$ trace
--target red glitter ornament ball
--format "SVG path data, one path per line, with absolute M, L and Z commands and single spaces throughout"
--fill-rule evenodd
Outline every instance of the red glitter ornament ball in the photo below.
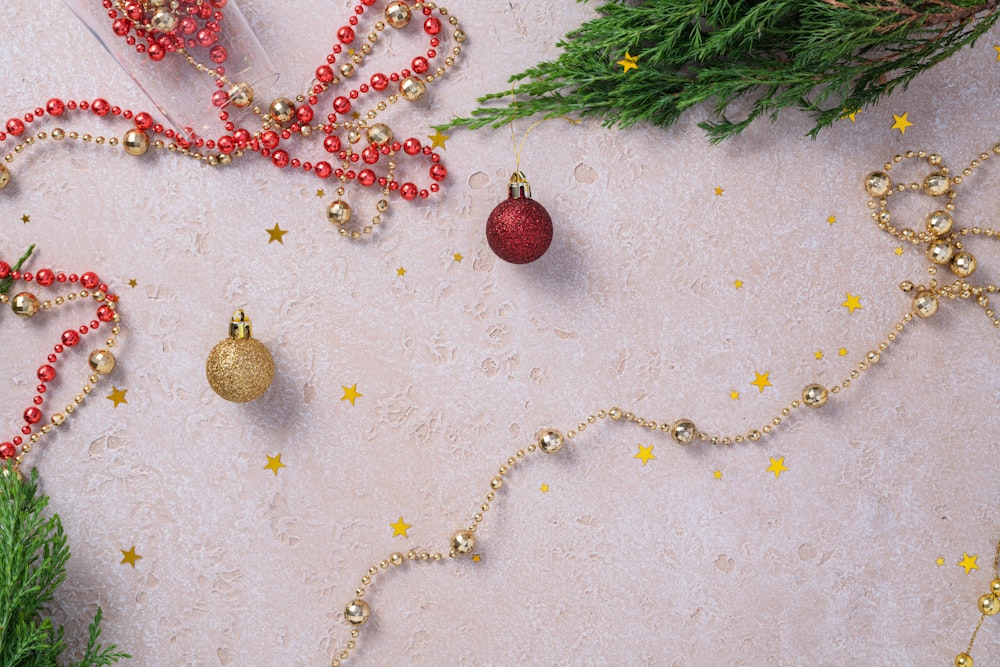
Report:
M 538 259 L 549 249 L 553 236 L 553 227 L 551 219 L 545 208 L 530 197 L 530 189 L 524 175 L 517 171 L 510 179 L 510 197 L 494 208 L 487 221 L 486 232 L 488 243 L 493 252 L 504 261 L 515 264 L 526 264 Z

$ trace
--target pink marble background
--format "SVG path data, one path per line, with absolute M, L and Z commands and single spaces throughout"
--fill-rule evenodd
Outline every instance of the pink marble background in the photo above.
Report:
M 79 656 L 89 615 L 103 607 L 106 639 L 133 652 L 137 666 L 325 665 L 345 632 L 341 614 L 365 568 L 395 550 L 438 549 L 475 513 L 495 468 L 542 426 L 570 429 L 585 415 L 615 404 L 661 421 L 686 416 L 714 432 L 744 431 L 769 419 L 810 382 L 836 383 L 878 342 L 909 305 L 897 283 L 925 279 L 923 254 L 909 247 L 902 257 L 868 217 L 860 181 L 887 158 L 908 148 L 937 150 L 956 168 L 997 140 L 1000 30 L 884 102 L 810 140 L 808 119 L 792 111 L 716 147 L 696 127 L 706 110 L 696 110 L 669 130 L 548 122 L 531 133 L 521 165 L 556 224 L 555 242 L 544 260 L 521 268 L 499 262 L 486 245 L 483 226 L 514 164 L 508 131 L 454 132 L 443 153 L 450 175 L 441 197 L 393 209 L 371 243 L 348 244 L 326 223 L 318 180 L 252 163 L 215 171 L 165 154 L 138 161 L 118 151 L 75 145 L 34 151 L 13 165 L 17 185 L 0 194 L 0 257 L 13 258 L 31 241 L 40 245 L 33 267 L 99 271 L 120 293 L 126 323 L 117 372 L 68 425 L 30 457 L 64 523 L 74 555 L 52 613 L 68 627 L 70 652 Z M 394 571 L 368 594 L 375 613 L 351 662 L 360 665 L 736 665 L 949 664 L 965 648 L 989 581 L 1000 522 L 998 333 L 975 305 L 944 303 L 938 318 L 916 324 L 865 378 L 826 410 L 796 417 L 772 439 L 737 447 L 680 449 L 663 438 L 620 423 L 589 430 L 565 454 L 533 461 L 511 475 L 480 532 L 479 560 Z M 4 114 L 24 113 L 54 96 L 147 107 L 141 92 L 62 4 L 13 0 L 1 6 L 0 77 Z M 387 117 L 399 133 L 427 137 L 430 125 L 471 108 L 477 95 L 504 87 L 507 76 L 555 53 L 559 37 L 594 14 L 592 4 L 473 1 L 452 8 L 469 33 L 464 60 L 419 105 Z M 248 0 L 240 4 L 291 91 L 306 83 L 352 3 Z M 245 307 L 278 366 L 275 382 L 263 399 L 248 405 L 225 404 L 207 387 L 203 363 L 235 307 Z M 14 432 L 20 406 L 30 400 L 34 370 L 61 323 L 0 319 L 4 434 Z M 992 162 L 962 186 L 957 222 L 997 226 L 999 166 Z M 989 618 L 973 651 L 978 666 L 1000 663 L 997 619 Z M 980 259 L 979 281 L 1000 280 L 1000 252 L 985 241 L 969 243 Z M 93 118 L 77 117 L 66 129 L 119 133 Z M 128 404 L 113 408 L 109 384 L 126 389 Z M 412 50 L 400 39 L 386 46 L 398 62 Z M 286 466 L 276 476 L 262 466 L 279 451 Z M 904 136 L 889 127 L 905 111 L 913 124 Z M 275 222 L 288 231 L 283 244 L 266 242 Z M 908 210 L 915 226 L 929 208 L 916 199 Z M 132 545 L 142 557 L 134 569 L 119 562 Z M 780 479 L 766 471 L 772 457 L 786 457 Z M 640 444 L 655 448 L 647 466 L 634 458 Z M 978 571 L 956 567 L 965 554 L 978 555 Z M 864 306 L 852 315 L 841 305 L 849 292 Z M 766 371 L 773 385 L 761 392 L 749 382 Z M 411 526 L 405 539 L 389 528 L 400 516 Z M 354 383 L 363 395 L 352 405 L 340 397 Z

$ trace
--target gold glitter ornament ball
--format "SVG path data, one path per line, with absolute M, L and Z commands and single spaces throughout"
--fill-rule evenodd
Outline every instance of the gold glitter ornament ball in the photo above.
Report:
M 242 403 L 252 401 L 263 395 L 272 382 L 275 370 L 273 359 L 266 346 L 252 337 L 251 323 L 242 310 L 238 310 L 233 316 L 230 326 L 230 336 L 217 344 L 208 356 L 206 367 L 206 373 L 210 386 L 221 398 L 233 402 Z

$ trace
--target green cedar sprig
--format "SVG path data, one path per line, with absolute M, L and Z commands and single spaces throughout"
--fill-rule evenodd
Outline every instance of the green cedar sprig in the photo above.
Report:
M 37 472 L 33 470 L 30 479 L 20 482 L 9 461 L 0 471 L 0 665 L 7 667 L 59 667 L 58 659 L 65 648 L 63 627 L 55 628 L 51 620 L 43 616 L 58 587 L 66 578 L 66 566 L 70 553 L 58 515 L 44 516 L 49 498 L 38 494 Z M 83 659 L 70 667 L 105 667 L 130 656 L 117 650 L 115 645 L 104 647 L 99 643 L 102 612 L 99 607 L 89 630 L 89 638 Z
M 21 256 L 12 269 L 14 271 L 19 271 L 25 262 L 31 255 L 35 248 L 35 244 L 31 244 L 25 253 Z M 0 294 L 6 294 L 13 282 L 13 277 L 8 276 L 0 281 Z
M 983 35 L 997 21 L 999 0 L 726 0 L 641 0 L 637 3 L 613 0 L 597 8 L 598 16 L 558 42 L 562 52 L 556 60 L 544 62 L 511 77 L 512 89 L 486 94 L 468 117 L 454 119 L 436 129 L 499 127 L 514 120 L 539 115 L 546 119 L 567 115 L 600 117 L 605 126 L 628 127 L 640 121 L 667 128 L 691 107 L 709 103 L 713 118 L 700 124 L 713 143 L 738 134 L 762 115 L 774 120 L 781 109 L 794 106 L 808 112 L 814 120 L 811 137 L 852 111 L 864 109 Z M 637 68 L 625 73 L 618 63 L 627 53 L 638 57 Z

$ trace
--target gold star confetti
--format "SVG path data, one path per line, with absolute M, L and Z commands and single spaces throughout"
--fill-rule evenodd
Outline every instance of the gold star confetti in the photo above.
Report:
M 903 134 L 905 134 L 905 129 L 913 125 L 908 119 L 908 112 L 905 112 L 900 116 L 893 114 L 895 122 L 890 129 L 898 129 Z
M 26 214 L 25 214 L 21 216 L 21 221 L 25 224 L 26 224 L 31 221 L 30 220 L 30 216 Z
M 405 276 L 407 270 L 403 267 L 401 266 L 396 269 L 397 276 Z
M 143 558 L 143 556 L 139 555 L 135 552 L 135 547 L 134 545 L 128 550 L 120 550 L 123 557 L 119 564 L 129 564 L 134 570 L 137 561 Z
M 351 114 L 352 119 L 357 120 L 361 117 L 361 116 L 360 112 L 354 110 Z
M 656 456 L 652 454 L 653 446 L 651 445 L 647 446 L 639 444 L 639 452 L 632 458 L 640 459 L 642 462 L 643 467 L 651 460 L 655 460 Z
M 894 249 L 894 252 L 897 256 L 901 256 L 903 253 L 903 248 L 898 246 Z
M 632 69 L 638 70 L 637 59 L 638 61 L 639 56 L 632 56 L 627 49 L 625 57 L 616 63 L 617 64 L 623 67 L 623 73 L 626 73 Z
M 827 219 L 828 224 L 831 225 L 835 224 L 837 221 L 836 216 L 830 215 Z
M 548 484 L 543 483 L 540 487 L 541 492 L 545 493 L 549 492 L 550 488 Z
M 816 351 L 814 355 L 815 359 L 818 360 L 822 360 L 824 356 L 824 354 L 820 351 Z
M 939 556 L 935 561 L 936 565 L 940 567 L 944 565 L 946 561 L 943 557 Z
M 734 390 L 735 391 L 731 391 L 729 395 L 732 400 L 738 400 L 740 396 L 739 392 Z
M 393 531 L 393 537 L 397 536 L 401 536 L 405 538 L 408 538 L 407 530 L 413 526 L 404 522 L 403 517 L 400 516 L 397 522 L 389 524 Z
M 848 352 L 847 348 L 841 348 L 838 352 L 839 356 L 843 357 L 843 356 L 847 356 Z
M 481 555 L 479 554 L 474 554 L 471 559 L 472 561 L 477 563 L 481 561 Z
M 431 139 L 431 148 L 440 148 L 446 150 L 446 141 L 451 137 L 444 134 L 437 130 L 434 135 L 429 135 L 428 138 Z
M 777 480 L 780 477 L 781 472 L 788 470 L 788 469 L 784 464 L 785 457 L 777 457 L 779 458 L 770 457 L 770 464 L 766 470 L 768 472 L 773 472 Z
M 137 280 L 133 278 L 128 280 L 128 284 L 130 288 L 135 288 L 137 285 Z
M 858 309 L 863 309 L 863 307 L 860 303 L 860 295 L 851 295 L 850 293 L 846 293 L 847 298 L 845 302 L 840 305 L 849 309 L 849 314 L 853 314 L 854 311 Z
M 764 389 L 769 386 L 773 386 L 769 380 L 769 372 L 761 374 L 755 371 L 755 380 L 752 382 L 750 384 L 759 388 L 760 393 L 763 393 Z
M 349 387 L 345 386 L 342 386 L 344 393 L 340 400 L 342 401 L 346 400 L 350 401 L 351 405 L 354 406 L 356 398 L 364 396 L 356 390 L 357 384 L 356 382 L 355 384 Z
M 111 394 L 106 397 L 106 398 L 114 403 L 114 408 L 118 407 L 122 404 L 128 404 L 126 397 L 127 389 L 119 390 L 117 387 L 113 386 L 113 390 Z
M 718 186 L 714 188 L 715 195 L 717 196 L 721 196 L 724 194 L 724 190 L 722 187 Z
M 317 198 L 321 198 L 325 197 L 325 190 L 323 189 L 317 189 L 315 195 Z
M 841 120 L 845 119 L 845 118 L 849 119 L 852 123 L 856 122 L 856 116 L 863 111 L 860 109 L 856 109 L 852 111 L 844 109 L 844 114 L 841 118 Z
M 738 279 L 736 280 L 735 280 L 733 284 L 736 289 L 741 289 L 744 285 L 743 281 Z
M 457 252 L 453 254 L 453 260 L 456 262 L 461 262 L 464 258 L 462 254 Z
M 999 61 L 1000 61 L 1000 46 L 995 46 L 993 47 L 997 52 L 997 56 L 996 60 Z
M 272 470 L 276 477 L 280 468 L 287 467 L 281 460 L 281 453 L 279 453 L 275 456 L 265 455 L 268 462 L 263 468 L 264 469 Z
M 268 245 L 272 242 L 276 241 L 283 245 L 283 235 L 287 233 L 287 230 L 282 230 L 277 222 L 274 227 L 274 228 L 266 230 L 270 237 L 268 241 Z
M 715 470 L 713 473 L 713 477 L 716 479 L 722 479 L 723 475 L 722 471 L 720 470 Z
M 957 565 L 964 568 L 967 575 L 973 570 L 978 570 L 979 568 L 977 564 L 978 555 L 973 555 L 971 556 L 964 552 L 963 558 Z

